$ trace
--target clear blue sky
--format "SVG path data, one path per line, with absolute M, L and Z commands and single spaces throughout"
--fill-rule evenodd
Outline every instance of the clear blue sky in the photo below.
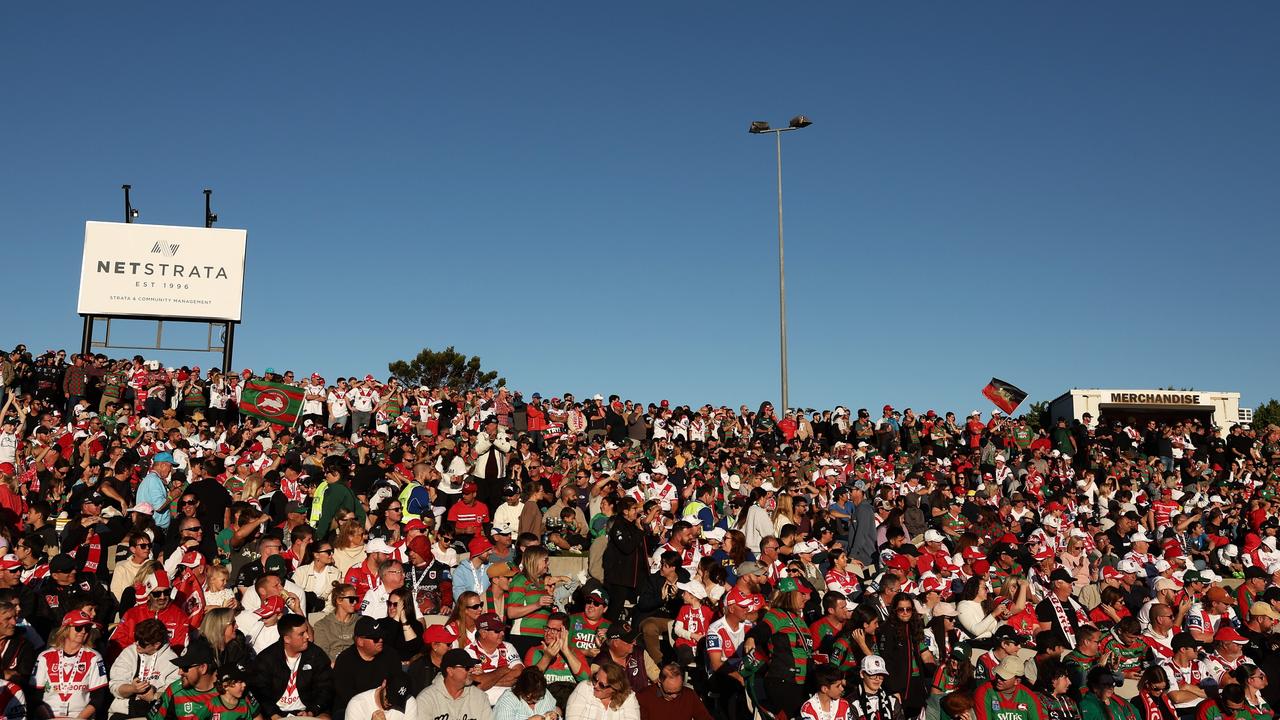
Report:
M 746 134 L 749 121 L 811 116 L 813 127 L 784 137 L 792 405 L 990 409 L 978 390 L 995 374 L 1046 400 L 1071 387 L 1186 387 L 1243 391 L 1246 407 L 1278 394 L 1275 274 L 1280 257 L 1279 4 L 1274 2 L 973 3 L 205 3 L 132 3 L 6 3 L 0 9 L 2 262 L 6 303 L 0 345 L 76 347 L 81 328 L 75 307 L 84 220 L 119 220 L 122 182 L 132 183 L 141 222 L 196 225 L 202 221 L 202 187 L 212 187 L 222 226 L 249 229 L 250 257 L 235 364 L 336 375 L 375 372 L 425 346 L 457 345 L 529 392 L 619 393 L 643 401 L 748 403 L 777 398 L 777 271 L 772 140 Z M 212 356 L 182 356 L 207 368 Z

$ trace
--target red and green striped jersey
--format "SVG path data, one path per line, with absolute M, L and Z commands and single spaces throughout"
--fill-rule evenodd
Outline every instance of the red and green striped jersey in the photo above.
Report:
M 589 679 L 589 667 L 586 656 L 575 648 L 573 651 L 580 663 L 580 671 L 575 675 L 562 655 L 557 655 L 549 664 L 543 674 L 548 684 L 561 682 L 566 683 L 576 683 Z M 526 667 L 536 667 L 545 654 L 542 648 L 535 647 L 530 649 L 526 655 L 524 663 Z
M 568 629 L 570 644 L 577 649 L 585 653 L 595 654 L 602 647 L 602 642 L 599 638 L 598 632 L 607 632 L 611 624 L 609 620 L 602 618 L 593 623 L 582 613 L 576 613 L 570 617 Z
M 211 700 L 211 706 L 213 713 L 211 720 L 253 720 L 260 715 L 261 710 L 257 702 L 251 696 L 247 695 L 231 706 L 225 705 L 220 697 Z
M 512 577 L 506 603 L 511 607 L 537 606 L 540 598 L 548 595 L 547 589 L 542 583 L 528 578 L 523 572 Z M 546 624 L 551 612 L 551 607 L 542 607 L 523 617 L 516 620 L 511 634 L 524 637 L 544 637 Z
M 845 636 L 836 639 L 830 655 L 830 663 L 841 670 L 859 670 L 861 661 L 860 650 L 849 636 Z
M 1119 660 L 1119 670 L 1129 672 L 1145 668 L 1144 661 L 1149 650 L 1148 646 L 1139 639 L 1133 645 L 1125 645 L 1117 636 L 1114 630 L 1105 636 L 1102 646 L 1102 654 L 1110 653 Z
M 998 565 L 991 567 L 992 577 L 992 584 L 994 588 L 998 590 L 1011 578 L 1020 578 L 1025 576 L 1025 573 L 1021 566 L 1015 562 L 1006 570 Z
M 182 687 L 181 680 L 177 680 L 166 688 L 148 715 L 148 720 L 213 720 L 213 713 L 211 706 L 219 695 L 214 689 L 202 690 Z
M 770 609 L 763 619 L 773 634 L 770 642 L 775 653 L 781 650 L 786 653 L 788 661 L 774 657 L 770 664 L 770 670 L 775 671 L 780 667 L 790 667 L 791 677 L 801 685 L 805 682 L 812 650 L 808 629 L 801 618 L 790 613 L 777 609 Z M 777 643 L 785 643 L 786 649 L 780 648 Z
M 988 682 L 979 687 L 975 695 L 975 712 L 977 720 L 1038 720 L 1047 716 L 1037 695 L 1021 684 L 1016 685 L 1011 692 L 1003 693 L 997 691 L 994 685 Z

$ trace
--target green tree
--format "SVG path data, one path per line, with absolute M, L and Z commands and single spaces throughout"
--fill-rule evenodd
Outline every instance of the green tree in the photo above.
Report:
M 389 372 L 402 383 L 409 386 L 447 387 L 459 391 L 505 386 L 505 379 L 498 376 L 496 371 L 481 371 L 481 359 L 477 356 L 467 357 L 450 346 L 439 352 L 426 347 L 412 360 L 391 362 L 388 366 Z
M 1275 425 L 1280 426 L 1280 402 L 1273 398 L 1255 408 L 1253 416 L 1252 426 L 1255 428 L 1265 428 L 1270 425 Z
M 1037 430 L 1047 425 L 1049 401 L 1032 402 L 1024 414 L 1030 429 Z

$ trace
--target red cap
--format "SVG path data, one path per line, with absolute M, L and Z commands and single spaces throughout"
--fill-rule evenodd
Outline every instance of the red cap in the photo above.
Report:
M 977 546 L 967 546 L 962 552 L 962 558 L 972 561 L 984 559 L 985 555 Z
M 423 636 L 423 641 L 427 643 L 434 643 L 436 642 L 450 644 L 457 640 L 457 637 L 449 626 L 445 624 L 435 624 L 424 629 Z
M 279 613 L 282 613 L 285 607 L 285 603 L 282 597 L 278 596 L 273 596 L 263 601 L 261 605 L 254 613 L 259 617 L 265 619 Z
M 14 555 L 10 554 L 0 558 L 0 570 L 8 570 L 12 571 L 20 569 L 22 565 L 20 561 Z
M 892 569 L 906 571 L 910 569 L 911 565 L 911 560 L 906 555 L 896 554 L 886 562 L 886 566 Z
M 413 530 L 426 531 L 428 526 L 419 518 L 415 518 L 404 524 L 403 531 L 407 533 L 408 531 Z
M 975 575 L 985 575 L 990 569 L 990 564 L 986 559 L 974 561 L 971 565 Z
M 472 559 L 495 547 L 488 539 L 481 535 L 477 535 L 470 540 L 468 546 L 468 550 Z
M 669 401 L 665 399 L 662 399 L 660 403 L 661 407 L 665 407 L 663 408 L 669 407 Z
M 64 616 L 62 623 L 62 627 L 73 627 L 77 628 L 84 627 L 97 627 L 98 625 L 94 619 L 81 610 L 71 612 Z
M 935 411 L 931 409 L 926 412 L 926 417 L 937 417 L 937 415 Z
M 894 408 L 890 405 L 886 404 L 885 406 L 884 404 L 882 411 L 892 411 Z
M 16 469 L 13 463 L 9 462 L 0 463 L 0 474 L 10 475 L 11 476 L 16 474 Z
M 1126 574 L 1121 572 L 1114 567 L 1109 565 L 1102 568 L 1102 575 L 1103 579 L 1111 579 L 1118 580 L 1125 577 Z
M 1217 630 L 1213 638 L 1215 642 L 1232 642 L 1238 644 L 1247 644 L 1248 640 L 1230 625 L 1224 623 L 1222 627 Z
M 468 481 L 463 484 L 462 489 L 462 494 L 473 494 L 478 491 L 478 487 L 476 483 L 471 481 Z

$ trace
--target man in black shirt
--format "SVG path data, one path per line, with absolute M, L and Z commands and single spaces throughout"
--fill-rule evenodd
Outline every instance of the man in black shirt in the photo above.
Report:
M 231 493 L 216 478 L 220 470 L 215 461 L 210 460 L 203 463 L 192 463 L 190 470 L 191 475 L 185 493 L 195 496 L 198 501 L 196 515 L 207 534 L 213 537 L 218 532 L 229 525 L 229 510 L 232 503 Z
M 401 665 L 399 657 L 394 649 L 385 646 L 386 634 L 389 628 L 385 622 L 364 615 L 357 621 L 354 631 L 354 644 L 338 654 L 334 664 L 334 711 L 331 715 L 336 718 L 344 717 L 347 705 L 353 697 L 361 692 L 377 687 L 400 671 Z

